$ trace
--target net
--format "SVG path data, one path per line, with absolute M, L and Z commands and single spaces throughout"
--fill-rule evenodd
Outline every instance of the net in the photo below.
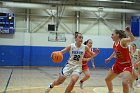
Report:
M 66 40 L 65 33 L 63 32 L 49 32 L 48 41 L 53 42 L 66 42 Z

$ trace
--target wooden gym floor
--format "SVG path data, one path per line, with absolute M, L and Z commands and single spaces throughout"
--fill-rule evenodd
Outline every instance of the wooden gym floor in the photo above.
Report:
M 0 93 L 45 93 L 45 89 L 49 84 L 50 83 L 57 78 L 61 69 L 61 67 L 0 67 Z M 84 84 L 84 89 L 81 90 L 79 87 L 79 80 L 76 84 L 72 92 L 73 93 L 107 93 L 107 89 L 105 84 L 104 79 L 106 75 L 107 71 L 107 69 L 98 69 L 94 70 L 91 68 L 90 70 L 91 74 L 91 78 L 87 81 Z M 59 86 L 52 89 L 50 93 L 64 93 L 66 87 L 69 82 L 69 77 L 63 84 Z M 115 93 L 122 93 L 121 80 L 122 79 L 118 77 L 113 81 L 114 87 L 114 89 Z M 140 93 L 140 89 L 136 88 L 135 89 L 135 93 Z M 82 74 L 80 78 L 84 77 L 83 76 L 83 74 Z

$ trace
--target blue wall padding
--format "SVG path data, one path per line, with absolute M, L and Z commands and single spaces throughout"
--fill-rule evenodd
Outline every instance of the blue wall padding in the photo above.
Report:
M 24 46 L 23 49 L 23 66 L 27 66 L 31 65 L 30 61 L 31 63 L 31 58 L 30 60 L 31 56 L 31 52 L 29 51 L 31 51 L 31 47 L 29 46 Z
M 23 64 L 23 47 L 19 46 L 0 46 L 0 66 L 22 66 Z
M 62 62 L 60 63 L 56 63 L 52 62 L 51 57 L 51 53 L 54 51 L 59 51 L 63 49 L 65 47 L 48 47 L 32 46 L 6 46 L 2 45 L 4 46 L 0 46 L 0 66 L 64 66 L 66 63 L 69 57 L 69 53 L 65 53 L 64 56 L 64 58 Z M 114 62 L 114 59 L 108 64 L 105 63 L 105 59 L 109 57 L 113 52 L 113 49 L 111 48 L 99 48 L 100 50 L 100 54 L 95 57 L 95 66 L 98 67 L 102 67 L 107 68 L 111 67 Z M 90 62 L 88 64 L 91 68 L 91 62 Z
M 113 52 L 113 49 L 111 48 L 99 48 L 100 50 L 100 54 L 95 57 L 94 60 L 95 66 L 98 67 L 108 68 L 112 67 L 113 63 L 114 65 L 115 59 L 114 58 L 107 64 L 105 63 L 105 59 L 109 57 Z M 92 65 L 90 61 L 88 65 L 91 66 Z
M 31 47 L 31 56 L 32 54 L 31 59 L 31 65 L 34 66 L 63 66 L 65 64 L 68 59 L 68 53 L 64 54 L 65 57 L 64 58 L 62 62 L 60 63 L 56 63 L 52 62 L 51 55 L 52 52 L 55 51 L 59 51 L 63 49 L 62 47 Z

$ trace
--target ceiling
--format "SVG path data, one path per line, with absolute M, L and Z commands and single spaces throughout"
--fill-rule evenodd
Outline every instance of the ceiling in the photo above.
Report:
M 140 9 L 140 0 L 124 0 L 126 1 L 122 0 L 0 0 L 0 1 L 5 2 L 13 2 L 28 3 L 26 2 L 31 3 L 43 4 L 56 5 L 65 5 L 80 6 L 97 7 L 101 7 L 116 8 L 121 8 L 136 9 Z M 127 2 L 128 1 L 130 2 Z
M 0 0 L 1 4 L 2 7 L 11 8 L 17 8 L 34 9 L 49 9 L 53 7 L 55 7 L 56 10 L 56 6 L 62 7 L 60 6 L 66 7 L 65 10 L 78 11 L 97 11 L 112 12 L 129 13 L 140 13 L 140 0 Z
M 106 20 L 104 19 L 114 19 L 112 20 L 116 19 L 116 21 L 123 19 L 124 20 L 130 19 L 130 17 L 131 15 L 140 14 L 140 0 L 126 0 L 128 1 L 120 0 L 121 1 L 117 0 L 0 0 L 0 6 L 5 8 L 9 8 L 13 11 L 18 11 L 18 10 L 20 11 L 15 13 L 19 14 L 18 13 L 21 15 L 21 13 L 25 13 L 22 11 L 25 10 L 26 15 L 29 14 L 37 16 L 49 16 L 55 14 L 53 15 L 57 15 L 57 17 L 71 17 L 73 18 L 76 14 L 77 12 L 74 11 L 81 11 L 80 17 L 85 18 L 91 20 L 91 18 L 97 19 L 105 21 L 105 24 L 107 24 L 108 24 L 108 22 L 106 23 Z M 127 13 L 128 17 L 124 14 L 121 14 L 121 15 L 118 13 Z M 51 12 L 50 15 L 46 15 L 46 10 L 48 14 L 48 12 Z M 56 11 L 58 7 L 60 11 L 61 12 Z M 28 11 L 30 9 L 35 9 L 32 11 Z M 103 14 L 100 14 L 100 10 L 101 12 Z M 75 17 L 78 19 L 78 16 Z M 42 9 L 43 12 L 42 13 L 41 10 Z M 95 13 L 98 12 L 98 14 Z M 53 10 L 54 8 L 54 12 Z M 123 17 L 121 16 L 123 15 Z M 93 23 L 92 25 L 94 25 Z M 110 23 L 109 25 L 111 25 Z M 26 10 L 27 9 L 27 12 Z M 45 14 L 44 12 L 45 11 Z M 105 12 L 102 12 L 103 11 Z

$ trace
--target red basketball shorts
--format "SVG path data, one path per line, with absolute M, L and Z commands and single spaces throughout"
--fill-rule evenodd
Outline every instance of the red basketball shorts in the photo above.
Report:
M 82 64 L 82 70 L 86 70 L 89 69 L 88 64 L 84 64 L 83 66 Z
M 132 65 L 130 64 L 121 64 L 115 63 L 112 68 L 113 72 L 117 74 L 119 74 L 125 71 L 128 71 L 132 73 Z

